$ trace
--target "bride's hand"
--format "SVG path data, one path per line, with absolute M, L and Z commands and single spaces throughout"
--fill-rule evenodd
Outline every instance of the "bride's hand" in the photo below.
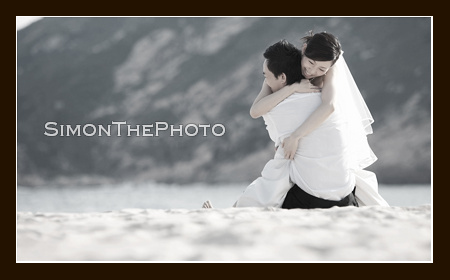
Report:
M 302 79 L 300 83 L 295 83 L 291 85 L 293 92 L 302 93 L 321 92 L 321 88 L 314 85 L 307 79 Z
M 300 140 L 292 136 L 288 136 L 290 137 L 285 138 L 283 142 L 282 141 L 282 146 L 284 150 L 284 154 L 286 159 L 290 159 L 290 160 L 294 159 L 298 146 Z

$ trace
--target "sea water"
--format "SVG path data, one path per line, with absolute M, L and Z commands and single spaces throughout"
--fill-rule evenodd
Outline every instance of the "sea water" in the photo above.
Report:
M 72 186 L 60 187 L 54 186 L 29 188 L 29 187 L 17 186 L 17 211 L 44 212 L 101 212 L 119 210 L 129 208 L 156 209 L 200 209 L 204 201 L 210 200 L 215 208 L 230 208 L 248 184 L 221 184 L 209 185 L 203 184 L 173 185 L 154 183 L 143 184 L 129 183 L 124 183 L 116 185 L 86 186 Z M 391 206 L 418 206 L 432 203 L 432 185 L 379 185 L 379 192 Z

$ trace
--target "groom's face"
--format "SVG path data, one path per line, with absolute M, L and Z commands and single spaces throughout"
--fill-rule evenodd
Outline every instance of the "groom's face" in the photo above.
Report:
M 263 72 L 267 85 L 271 88 L 272 92 L 275 92 L 284 87 L 286 83 L 285 82 L 284 74 L 279 75 L 278 78 L 268 69 L 267 64 L 267 60 L 265 60 L 263 64 Z

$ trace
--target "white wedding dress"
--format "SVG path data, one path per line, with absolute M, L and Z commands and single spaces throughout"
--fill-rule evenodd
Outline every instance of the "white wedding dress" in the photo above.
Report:
M 298 128 L 322 102 L 320 93 L 294 93 L 263 116 L 270 137 L 277 148 L 274 158 L 267 163 L 262 171 L 261 176 L 250 184 L 235 203 L 234 207 L 281 207 L 287 193 L 294 183 L 306 192 L 314 196 L 329 200 L 340 200 L 349 194 L 356 187 L 355 196 L 360 206 L 377 205 L 388 206 L 388 203 L 378 194 L 378 184 L 375 173 L 363 170 L 377 159 L 368 144 L 366 135 L 372 131 L 370 125 L 373 120 L 368 121 L 366 115 L 371 116 L 367 109 L 363 110 L 365 115 L 355 121 L 355 110 L 349 109 L 349 99 L 345 98 L 345 94 L 341 94 L 342 102 L 337 102 L 336 109 L 328 119 L 312 132 L 300 139 L 297 152 L 293 160 L 285 159 L 283 149 L 281 145 L 282 141 Z M 348 87 L 341 86 L 337 94 L 340 94 L 341 90 L 348 90 Z M 340 58 L 342 67 L 345 62 Z M 341 74 L 345 73 L 341 67 Z

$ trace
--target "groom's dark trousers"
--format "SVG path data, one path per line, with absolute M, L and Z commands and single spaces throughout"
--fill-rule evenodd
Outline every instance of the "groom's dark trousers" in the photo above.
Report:
M 311 195 L 307 193 L 295 184 L 288 192 L 281 208 L 288 209 L 300 208 L 304 209 L 321 208 L 330 208 L 334 206 L 342 207 L 349 206 L 354 206 L 358 207 L 355 195 L 355 189 L 348 195 L 341 200 L 337 201 L 328 200 L 316 197 Z

